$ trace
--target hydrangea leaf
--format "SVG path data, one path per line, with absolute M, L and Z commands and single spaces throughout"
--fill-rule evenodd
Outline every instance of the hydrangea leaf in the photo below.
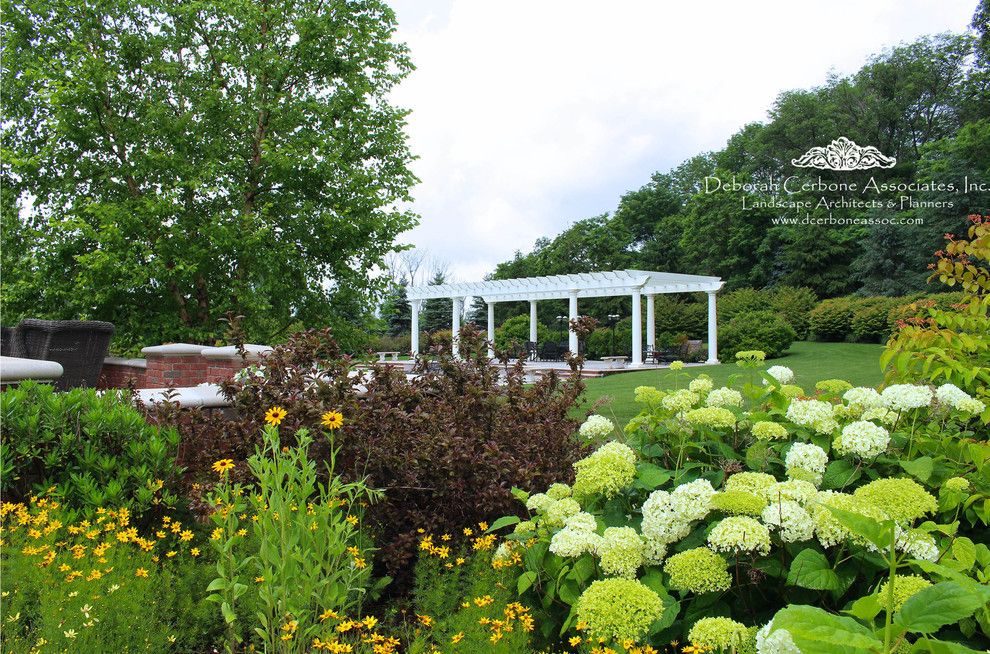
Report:
M 985 593 L 972 592 L 962 585 L 952 581 L 945 581 L 920 591 L 905 602 L 896 621 L 904 628 L 911 632 L 932 633 L 944 626 L 958 621 L 971 615 L 986 604 L 990 590 Z
M 526 571 L 517 579 L 517 591 L 520 596 L 527 591 L 535 582 L 537 578 L 537 573 L 533 571 Z
M 888 520 L 883 522 L 849 511 L 826 505 L 827 508 L 843 526 L 853 533 L 866 539 L 878 547 L 882 551 L 886 551 L 890 546 L 894 532 L 894 523 Z
M 813 549 L 807 548 L 799 553 L 791 564 L 787 579 L 787 584 L 817 590 L 839 590 L 842 586 L 839 576 L 832 568 L 825 556 Z
M 637 466 L 636 486 L 645 490 L 651 491 L 657 488 L 670 479 L 673 473 L 649 462 L 639 462 Z
M 785 629 L 789 632 L 795 644 L 803 654 L 859 654 L 865 652 L 882 650 L 883 643 L 875 637 L 872 631 L 851 618 L 832 614 L 820 608 L 801 605 L 787 606 L 777 613 L 773 619 L 773 630 Z
M 486 533 L 490 533 L 510 525 L 516 524 L 520 522 L 520 517 L 513 515 L 501 517 L 494 521 L 486 531 Z
M 860 467 L 855 466 L 850 462 L 844 459 L 834 461 L 830 462 L 826 468 L 821 485 L 823 489 L 834 490 L 841 489 L 853 483 L 861 477 L 861 472 Z
M 930 457 L 925 456 L 913 459 L 907 459 L 899 461 L 900 466 L 907 472 L 918 479 L 923 482 L 927 482 L 931 476 L 934 469 L 934 460 Z

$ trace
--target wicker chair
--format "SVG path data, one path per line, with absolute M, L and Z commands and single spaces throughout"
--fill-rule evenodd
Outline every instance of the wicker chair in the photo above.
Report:
M 13 331 L 12 340 L 12 355 L 19 357 L 55 361 L 61 364 L 64 371 L 62 376 L 54 385 L 59 391 L 77 387 L 92 387 L 96 385 L 114 330 L 113 324 L 99 321 L 57 321 L 26 319 L 21 321 Z

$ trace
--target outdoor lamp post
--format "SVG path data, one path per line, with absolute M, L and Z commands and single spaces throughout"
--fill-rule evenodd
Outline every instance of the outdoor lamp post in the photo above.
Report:
M 615 332 L 617 323 L 621 316 L 617 314 L 610 314 L 607 316 L 608 324 L 611 328 L 611 333 L 610 354 L 615 355 Z
M 564 329 L 564 324 L 568 317 L 559 314 L 556 318 L 558 327 L 558 331 L 560 331 L 562 340 L 566 340 L 566 333 Z

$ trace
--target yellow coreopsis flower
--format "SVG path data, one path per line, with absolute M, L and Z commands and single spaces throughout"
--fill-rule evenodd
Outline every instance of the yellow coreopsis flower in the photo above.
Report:
M 212 464 L 212 468 L 217 474 L 222 475 L 226 472 L 234 468 L 235 466 L 234 462 L 230 459 L 220 459 Z

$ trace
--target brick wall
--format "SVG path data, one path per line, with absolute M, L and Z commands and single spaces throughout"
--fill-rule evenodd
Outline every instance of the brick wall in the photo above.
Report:
M 105 359 L 96 387 L 100 389 L 113 388 L 123 388 L 131 386 L 135 388 L 147 388 L 146 375 L 146 361 L 139 359 L 121 359 L 110 357 Z

